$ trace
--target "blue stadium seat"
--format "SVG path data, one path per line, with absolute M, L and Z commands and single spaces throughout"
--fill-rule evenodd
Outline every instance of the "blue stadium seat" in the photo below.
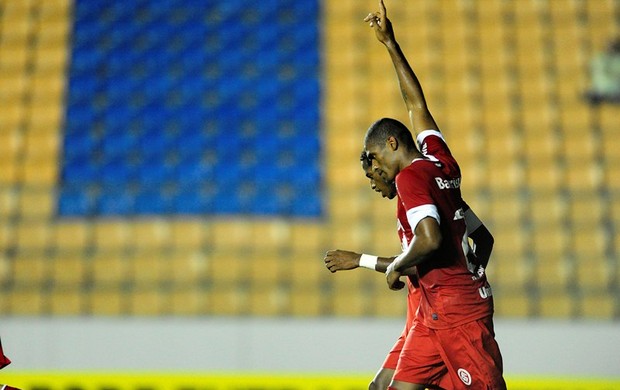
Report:
M 264 214 L 293 213 L 294 196 L 290 190 L 277 192 L 275 188 L 289 181 L 309 192 L 317 192 L 307 184 L 319 181 L 318 166 L 319 88 L 318 25 L 309 15 L 318 15 L 318 1 L 305 2 L 268 0 L 257 3 L 249 10 L 245 1 L 231 0 L 214 4 L 176 0 L 122 2 L 94 1 L 76 1 L 67 108 L 63 174 L 63 184 L 101 185 L 104 193 L 95 212 L 110 214 L 123 212 L 140 214 L 208 212 L 230 214 L 235 212 Z M 140 191 L 133 208 L 128 197 L 116 205 L 107 188 Z M 206 196 L 206 201 L 192 190 L 206 185 L 222 188 L 227 196 Z
M 105 216 L 110 216 L 129 215 L 133 214 L 135 205 L 135 199 L 126 191 L 115 190 L 104 191 L 97 200 L 97 209 L 99 214 Z
M 93 177 L 97 177 L 99 174 L 99 170 L 95 165 L 91 163 L 88 156 L 79 156 L 70 160 L 66 159 L 61 174 L 61 183 L 68 185 L 77 185 L 84 186 L 91 183 Z
M 133 179 L 132 175 L 133 176 L 130 165 L 121 159 L 114 160 L 108 160 L 108 162 L 101 167 L 100 171 L 100 175 L 101 183 L 107 186 L 115 186 L 113 187 L 122 186 L 129 182 Z
M 62 190 L 59 197 L 58 208 L 58 213 L 61 215 L 70 217 L 92 215 L 94 212 L 94 200 L 88 196 L 86 192 L 81 189 L 66 186 Z
M 174 210 L 175 204 L 159 190 L 145 189 L 136 196 L 134 209 L 136 214 L 145 215 L 160 215 L 171 214 Z

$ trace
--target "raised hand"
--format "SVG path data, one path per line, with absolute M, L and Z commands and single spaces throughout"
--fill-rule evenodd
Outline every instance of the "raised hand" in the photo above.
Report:
M 365 17 L 364 21 L 368 23 L 370 27 L 374 29 L 376 35 L 378 40 L 384 44 L 394 40 L 394 34 L 391 22 L 387 17 L 387 12 L 383 0 L 379 0 L 379 11 L 377 12 L 370 13 Z

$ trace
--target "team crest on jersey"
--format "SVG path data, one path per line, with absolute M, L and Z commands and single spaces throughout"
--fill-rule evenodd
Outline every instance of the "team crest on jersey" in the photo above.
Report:
M 472 379 L 470 373 L 466 370 L 462 368 L 459 368 L 457 372 L 458 375 L 461 380 L 464 384 L 468 386 L 471 385 Z

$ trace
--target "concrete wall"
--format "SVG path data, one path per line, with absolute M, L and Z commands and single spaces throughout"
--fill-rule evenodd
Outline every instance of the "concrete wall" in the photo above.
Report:
M 16 370 L 123 370 L 212 371 L 328 372 L 374 373 L 402 329 L 403 322 L 399 320 L 283 319 L 170 318 L 165 319 L 129 318 L 0 318 L 0 334 L 6 354 L 15 362 L 7 369 Z M 506 375 L 620 376 L 620 323 L 598 322 L 512 321 L 496 320 L 496 332 L 504 358 Z

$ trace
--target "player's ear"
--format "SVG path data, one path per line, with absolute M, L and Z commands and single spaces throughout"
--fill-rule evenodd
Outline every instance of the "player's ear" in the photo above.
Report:
M 386 142 L 387 147 L 391 148 L 390 149 L 390 150 L 395 151 L 397 150 L 399 145 L 398 141 L 395 137 L 391 136 L 389 136 Z

